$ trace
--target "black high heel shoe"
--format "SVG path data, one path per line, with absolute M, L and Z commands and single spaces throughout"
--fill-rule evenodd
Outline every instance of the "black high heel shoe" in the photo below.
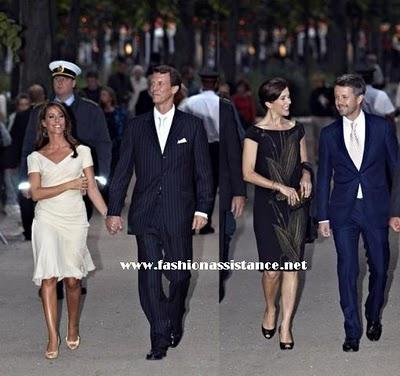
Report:
M 280 349 L 283 350 L 292 350 L 294 346 L 294 341 L 292 340 L 292 342 L 281 342 L 280 340 Z M 281 331 L 281 327 L 279 327 L 279 335 Z M 292 338 L 293 338 L 291 331 L 290 332 Z
M 271 339 L 274 335 L 276 331 L 276 327 L 272 329 L 267 329 L 262 326 L 261 327 L 262 333 L 265 338 L 267 339 Z

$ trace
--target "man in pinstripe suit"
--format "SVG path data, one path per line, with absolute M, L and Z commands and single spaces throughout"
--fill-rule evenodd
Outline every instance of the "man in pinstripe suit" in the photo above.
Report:
M 192 260 L 192 230 L 199 230 L 207 224 L 207 214 L 212 206 L 212 179 L 206 132 L 200 119 L 175 109 L 173 100 L 181 85 L 180 75 L 174 68 L 163 65 L 155 68 L 151 81 L 150 92 L 155 105 L 154 110 L 132 119 L 129 123 L 123 137 L 120 160 L 116 168 L 109 192 L 110 197 L 106 223 L 109 233 L 114 234 L 122 229 L 121 213 L 129 183 L 134 170 L 136 174 L 136 181 L 128 217 L 128 233 L 136 235 L 138 250 L 138 261 L 143 262 L 151 262 L 155 265 L 161 260 L 172 262 Z M 151 350 L 146 357 L 149 361 L 165 358 L 168 347 L 176 347 L 182 336 L 182 320 L 185 309 L 185 300 L 189 285 L 190 271 L 186 270 L 139 270 L 139 294 L 142 307 L 150 324 Z M 162 273 L 169 282 L 168 298 L 164 292 L 162 285 Z

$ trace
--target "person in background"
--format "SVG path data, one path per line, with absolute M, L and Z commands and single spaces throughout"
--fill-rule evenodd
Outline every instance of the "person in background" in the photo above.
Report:
M 154 107 L 153 100 L 149 92 L 149 88 L 153 71 L 153 67 L 151 65 L 146 72 L 146 76 L 148 84 L 148 88 L 145 89 L 140 92 L 138 98 L 135 108 L 135 115 L 138 116 L 147 112 L 151 111 Z
M 378 59 L 376 55 L 376 54 L 371 53 L 366 55 L 366 62 L 367 66 L 371 68 L 373 71 L 372 86 L 375 88 L 379 89 L 383 89 L 385 85 L 385 81 L 383 73 L 381 68 L 379 64 L 378 63 Z
M 130 78 L 128 74 L 128 65 L 126 59 L 122 56 L 118 56 L 117 61 L 116 68 L 116 72 L 109 77 L 108 81 L 107 86 L 111 87 L 115 92 L 117 97 L 117 101 L 119 105 L 127 109 L 130 100 L 133 93 L 133 89 Z
M 334 105 L 334 99 L 333 88 L 327 85 L 325 75 L 321 73 L 315 73 L 311 79 L 312 90 L 309 99 L 309 107 L 311 115 L 312 128 L 313 134 L 311 139 L 312 141 L 311 149 L 309 155 L 311 162 L 318 162 L 318 142 L 320 134 L 322 128 L 329 124 L 334 120 L 336 113 Z
M 136 104 L 138 100 L 140 92 L 144 91 L 142 90 L 147 90 L 148 86 L 148 83 L 146 77 L 144 76 L 144 72 L 143 67 L 139 65 L 135 65 L 132 69 L 131 76 L 130 75 L 131 84 L 133 89 L 133 93 L 129 102 L 129 112 L 135 115 L 135 110 Z
M 255 122 L 256 112 L 255 101 L 252 95 L 250 85 L 247 80 L 241 79 L 236 85 L 236 93 L 232 96 L 232 100 L 239 114 L 243 127 L 246 129 Z
M 46 100 L 46 89 L 40 84 L 33 84 L 28 89 L 28 94 L 30 99 L 31 105 L 26 111 L 16 113 L 11 132 L 13 140 L 11 146 L 7 151 L 7 158 L 9 167 L 18 171 L 20 179 L 21 173 L 20 167 L 21 167 L 23 143 L 26 132 L 31 114 L 34 110 Z M 34 202 L 29 197 L 25 197 L 22 191 L 18 190 L 18 199 L 21 215 L 22 224 L 24 232 L 23 233 L 25 240 L 30 241 L 31 239 L 31 230 L 34 213 Z
M 98 104 L 100 103 L 100 98 L 101 84 L 100 86 L 98 74 L 96 71 L 89 71 L 86 75 L 86 80 L 87 86 L 82 89 L 82 95 L 87 98 Z
M 31 106 L 31 99 L 27 93 L 21 93 L 15 98 L 16 111 L 10 115 L 8 123 L 8 130 L 10 134 L 12 142 L 4 151 L 3 153 L 4 179 L 6 190 L 6 203 L 4 209 L 7 215 L 14 215 L 21 216 L 20 209 L 18 202 L 18 196 L 19 166 L 20 160 L 19 158 L 21 150 L 19 146 L 23 137 L 23 134 L 21 135 L 17 126 L 14 133 L 13 128 L 15 120 L 17 114 L 28 110 Z
M 112 145 L 112 151 L 110 173 L 109 180 L 111 180 L 114 171 L 119 158 L 121 141 L 123 132 L 125 128 L 127 117 L 127 111 L 121 107 L 117 106 L 117 100 L 116 95 L 113 89 L 106 86 L 101 89 L 100 96 L 100 105 L 104 112 Z
M 195 72 L 193 66 L 189 65 L 184 65 L 181 70 L 182 78 L 182 83 L 184 84 L 188 91 L 188 97 L 190 97 L 199 93 L 200 91 L 200 87 L 196 81 L 195 78 Z
M 204 67 L 199 73 L 202 84 L 202 92 L 188 98 L 180 107 L 182 111 L 192 114 L 202 119 L 207 134 L 209 150 L 211 160 L 213 181 L 213 196 L 214 198 L 212 208 L 208 215 L 209 220 L 205 227 L 200 230 L 200 234 L 210 234 L 216 232 L 212 225 L 212 215 L 214 208 L 218 185 L 219 177 L 219 143 L 220 99 L 216 92 L 218 88 L 218 83 L 219 73 Z

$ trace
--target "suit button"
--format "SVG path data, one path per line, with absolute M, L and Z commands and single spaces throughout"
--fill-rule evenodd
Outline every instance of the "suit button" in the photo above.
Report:
M 166 159 L 166 156 L 162 155 L 164 156 L 161 158 Z

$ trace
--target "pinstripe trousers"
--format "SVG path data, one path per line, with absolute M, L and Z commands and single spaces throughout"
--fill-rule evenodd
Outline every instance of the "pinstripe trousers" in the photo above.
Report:
M 140 269 L 138 273 L 139 279 L 139 295 L 142 308 L 150 324 L 150 332 L 152 348 L 165 347 L 169 345 L 171 337 L 171 333 L 178 333 L 182 331 L 182 321 L 185 310 L 185 302 L 190 282 L 190 271 L 186 270 L 149 270 Z M 171 262 L 192 260 L 192 235 L 171 235 L 166 232 L 162 223 L 157 223 L 157 219 L 161 217 L 160 215 L 154 215 L 155 221 L 151 228 L 143 235 L 137 235 L 136 237 L 138 248 L 138 262 L 152 262 L 154 266 L 161 260 Z M 169 282 L 168 295 L 163 288 L 162 278 L 163 274 Z

